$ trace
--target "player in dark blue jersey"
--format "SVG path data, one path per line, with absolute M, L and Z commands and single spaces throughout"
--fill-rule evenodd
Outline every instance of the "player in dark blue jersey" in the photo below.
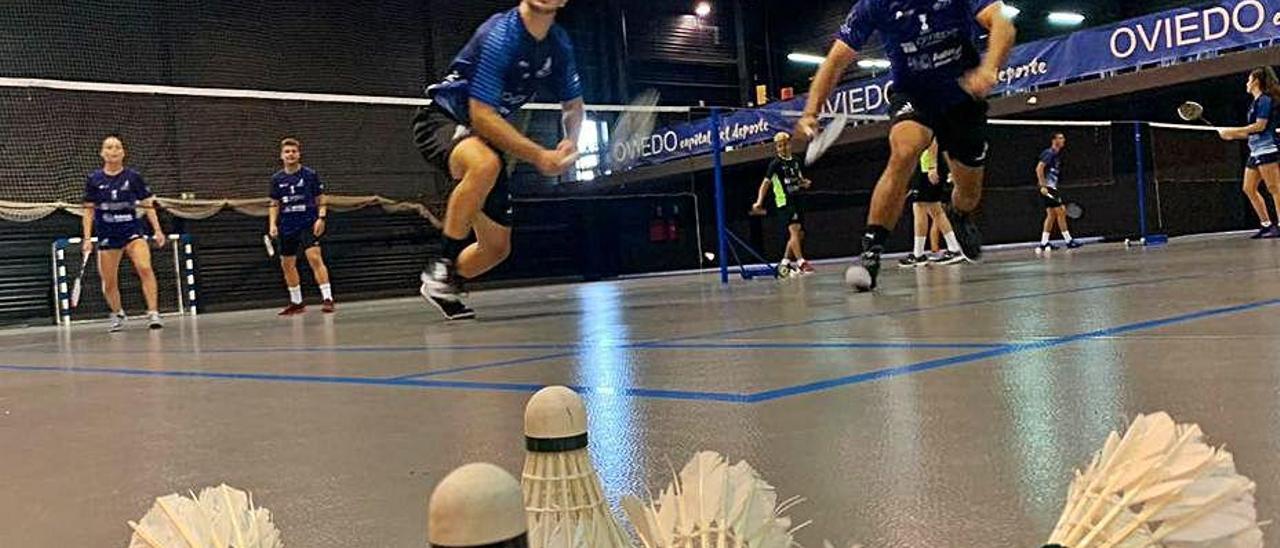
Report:
M 482 24 L 452 63 L 448 77 L 426 90 L 432 104 L 420 110 L 413 122 L 414 141 L 429 164 L 455 183 L 450 194 L 443 227 L 444 243 L 441 257 L 432 260 L 422 277 L 421 296 L 441 310 L 447 319 L 474 318 L 474 312 L 461 301 L 460 283 L 476 277 L 501 263 L 509 255 L 512 215 L 504 153 L 534 165 L 543 175 L 556 176 L 565 172 L 577 158 L 577 141 L 585 110 L 580 79 L 567 31 L 554 24 L 556 14 L 569 0 L 522 0 L 518 7 L 495 15 Z M 550 91 L 550 98 L 562 104 L 564 138 L 555 149 L 546 149 L 520 133 L 507 119 L 536 96 L 540 89 Z M 468 246 L 465 241 L 473 230 L 477 241 Z
M 1280 84 L 1272 67 L 1262 67 L 1251 71 L 1246 84 L 1247 92 L 1254 98 L 1249 113 L 1247 126 L 1221 129 L 1218 134 L 1225 140 L 1247 139 L 1250 153 L 1244 174 L 1243 191 L 1253 206 L 1261 222 L 1261 229 L 1251 237 L 1255 239 L 1280 237 L 1280 229 L 1274 223 L 1277 219 L 1270 216 L 1263 198 L 1258 191 L 1258 184 L 1265 182 L 1272 197 L 1280 197 L 1280 152 L 1276 132 L 1280 124 L 1280 113 L 1275 110 L 1280 104 Z
M 103 167 L 89 175 L 85 187 L 82 226 L 83 237 L 82 252 L 86 254 L 93 252 L 92 237 L 97 236 L 98 264 L 105 299 L 110 309 L 111 332 L 123 329 L 126 319 L 119 289 L 118 269 L 123 255 L 127 253 L 141 282 L 150 329 L 159 329 L 163 327 L 158 310 L 158 291 L 145 229 L 137 211 L 141 208 L 151 227 L 156 247 L 162 247 L 166 240 L 155 210 L 155 202 L 152 192 L 140 173 L 124 165 L 126 150 L 121 139 L 115 135 L 104 138 L 100 151 Z
M 1066 207 L 1063 201 L 1058 187 L 1061 175 L 1062 152 L 1066 144 L 1066 135 L 1058 131 L 1052 135 L 1051 146 L 1041 153 L 1035 169 L 1042 204 L 1046 211 L 1046 214 L 1042 229 L 1042 239 L 1037 251 L 1051 250 L 1055 247 L 1049 242 L 1056 225 L 1070 249 L 1081 247 L 1081 243 L 1073 239 L 1068 226 Z
M 981 255 L 981 237 L 971 216 L 980 205 L 984 168 L 988 153 L 986 96 L 991 90 L 1015 40 L 1016 29 L 1004 14 L 999 0 L 858 0 L 838 33 L 831 49 L 815 76 L 798 132 L 809 137 L 818 133 L 817 116 L 845 70 L 874 33 L 879 32 L 892 67 L 893 81 L 891 104 L 893 123 L 890 133 L 891 157 L 874 191 L 860 264 L 852 266 L 847 277 L 860 292 L 874 289 L 885 241 L 902 211 L 916 160 L 935 138 L 947 156 L 955 184 L 950 215 L 966 256 L 975 260 Z M 980 56 L 976 43 L 982 28 L 990 33 L 987 52 Z
M 323 259 L 321 240 L 326 231 L 327 207 L 323 183 L 315 171 L 301 164 L 300 141 L 287 137 L 280 144 L 280 157 L 283 168 L 272 176 L 270 193 L 271 201 L 269 212 L 269 236 L 279 242 L 279 253 L 283 274 L 290 296 L 290 304 L 278 314 L 288 316 L 305 312 L 297 267 L 297 256 L 300 249 L 304 252 L 322 296 L 322 312 L 333 313 L 335 308 L 328 271 Z

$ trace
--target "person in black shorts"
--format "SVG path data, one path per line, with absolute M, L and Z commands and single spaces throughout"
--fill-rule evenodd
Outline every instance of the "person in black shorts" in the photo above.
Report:
M 788 239 L 783 258 L 780 262 L 780 271 L 787 273 L 797 271 L 803 274 L 814 273 L 814 268 L 804 257 L 803 251 L 805 200 L 803 192 L 811 187 L 813 182 L 803 176 L 800 160 L 792 155 L 790 134 L 782 132 L 775 135 L 774 141 L 777 155 L 770 164 L 765 177 L 760 186 L 757 198 L 750 211 L 754 215 L 765 215 L 764 201 L 769 192 L 773 193 L 778 216 L 786 227 Z
M 280 157 L 283 168 L 272 176 L 268 234 L 279 242 L 280 261 L 285 282 L 290 295 L 290 304 L 278 313 L 282 317 L 305 312 L 297 264 L 298 251 L 304 252 L 322 296 L 322 312 L 331 314 L 336 310 L 328 272 L 321 248 L 321 241 L 326 231 L 327 208 L 323 182 L 314 170 L 301 164 L 300 141 L 287 137 L 280 144 Z
M 1046 211 L 1041 242 L 1037 250 L 1043 251 L 1056 249 L 1049 241 L 1056 224 L 1068 248 L 1073 249 L 1083 246 L 1072 237 L 1068 225 L 1066 208 L 1058 188 L 1061 175 L 1061 155 L 1066 143 L 1066 137 L 1062 132 L 1053 133 L 1050 147 L 1044 150 L 1041 154 L 1035 170 L 1041 195 L 1042 204 Z
M 414 142 L 429 165 L 452 181 L 443 228 L 443 249 L 422 274 L 421 296 L 451 320 L 474 318 L 474 311 L 461 301 L 461 283 L 485 273 L 507 259 L 511 245 L 512 213 L 504 153 L 534 165 L 542 175 L 557 176 L 568 170 L 578 158 L 577 142 L 585 111 L 582 88 L 568 32 L 555 24 L 556 14 L 569 0 L 521 0 L 517 7 L 494 15 L 480 26 L 451 64 L 449 75 L 426 90 L 432 105 L 419 109 L 412 123 Z M 546 149 L 519 132 L 508 120 L 526 103 L 533 101 L 539 89 L 548 90 L 563 107 L 563 138 L 554 149 Z M 468 245 L 467 239 L 474 230 L 476 242 Z
M 928 265 L 932 262 L 947 265 L 957 264 L 966 260 L 952 226 L 944 211 L 942 204 L 945 199 L 945 188 L 937 159 L 938 147 L 936 141 L 921 156 L 920 163 L 921 169 L 913 178 L 911 194 L 913 205 L 914 231 L 913 252 L 899 262 L 901 268 L 914 268 Z M 947 250 L 932 260 L 924 254 L 929 232 L 930 221 L 939 229 L 947 243 Z
M 818 133 L 817 117 L 847 67 L 877 31 L 892 65 L 894 84 L 891 101 L 890 158 L 873 194 L 861 260 L 846 272 L 846 281 L 860 292 L 875 289 L 884 246 L 903 209 L 915 162 L 935 138 L 946 154 L 955 183 L 950 214 L 965 256 L 977 260 L 981 253 L 981 236 L 972 217 L 980 206 L 985 164 L 988 158 L 986 97 L 998 82 L 998 73 L 1007 59 L 1016 37 L 1016 28 L 1002 11 L 1003 3 L 998 0 L 859 0 L 838 32 L 836 40 L 814 78 L 797 133 L 809 139 Z M 976 42 L 981 31 L 990 32 L 987 51 L 980 55 Z

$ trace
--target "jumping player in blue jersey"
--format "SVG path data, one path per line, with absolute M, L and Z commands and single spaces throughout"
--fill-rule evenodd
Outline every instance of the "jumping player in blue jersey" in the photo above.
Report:
M 127 253 L 140 280 L 147 309 L 148 324 L 151 329 L 159 329 L 163 326 L 158 310 L 158 290 L 144 227 L 138 213 L 140 206 L 145 211 L 144 215 L 151 226 L 156 248 L 162 247 L 166 240 L 155 210 L 155 202 L 152 192 L 140 173 L 123 165 L 126 152 L 122 139 L 115 135 L 104 138 L 100 151 L 103 167 L 89 175 L 85 187 L 82 223 L 83 240 L 82 251 L 86 254 L 93 252 L 91 237 L 97 236 L 98 263 L 104 297 L 110 309 L 111 333 L 123 329 L 126 319 L 119 290 L 118 271 L 122 256 Z
M 1051 146 L 1041 153 L 1035 169 L 1042 204 L 1046 212 L 1042 230 L 1042 239 L 1037 251 L 1043 251 L 1056 249 L 1050 241 L 1055 226 L 1059 229 L 1068 249 L 1075 249 L 1083 245 L 1074 239 L 1069 230 L 1066 208 L 1058 188 L 1061 175 L 1062 151 L 1066 145 L 1066 135 L 1058 131 L 1052 135 Z
M 331 314 L 335 309 L 328 271 L 323 258 L 321 240 L 326 231 L 327 207 L 323 183 L 315 171 L 301 164 L 300 141 L 287 137 L 280 143 L 280 157 L 283 169 L 273 174 L 270 189 L 271 205 L 269 211 L 269 236 L 279 242 L 279 253 L 283 274 L 290 296 L 290 304 L 277 315 L 288 316 L 305 312 L 297 264 L 297 256 L 300 249 L 304 252 L 322 296 L 322 312 Z
M 895 226 L 902 211 L 916 160 L 935 138 L 947 157 L 955 185 L 949 215 L 966 256 L 976 261 L 981 255 L 981 237 L 972 216 L 980 205 L 985 164 L 988 154 L 986 97 L 998 81 L 998 74 L 1015 41 L 1016 29 L 1003 12 L 1000 0 L 858 0 L 837 34 L 834 44 L 815 76 L 797 132 L 810 137 L 818 132 L 817 116 L 843 73 L 874 33 L 879 32 L 892 65 L 893 85 L 891 96 L 892 127 L 890 134 L 891 156 L 873 194 L 860 264 L 852 266 L 847 276 L 860 292 L 874 289 L 880 269 L 880 257 L 891 228 Z M 989 31 L 988 51 L 980 56 L 976 43 L 980 30 Z
M 1280 229 L 1273 223 L 1280 220 L 1270 216 L 1263 198 L 1258 191 L 1258 185 L 1264 181 L 1274 199 L 1280 200 L 1280 148 L 1276 133 L 1277 127 L 1280 127 L 1280 113 L 1274 109 L 1280 105 L 1280 83 L 1272 67 L 1261 67 L 1251 71 L 1246 84 L 1247 92 L 1254 98 L 1249 113 L 1247 126 L 1221 129 L 1218 134 L 1225 140 L 1247 139 L 1250 153 L 1244 174 L 1243 190 L 1261 221 L 1261 229 L 1251 237 L 1255 239 L 1280 237 Z
M 522 0 L 518 7 L 495 15 L 482 24 L 452 63 L 448 77 L 426 90 L 432 105 L 420 109 L 413 122 L 414 141 L 429 164 L 455 182 L 448 200 L 443 230 L 444 242 L 442 255 L 432 261 L 422 275 L 421 295 L 450 319 L 474 318 L 474 312 L 462 302 L 460 284 L 499 265 L 510 253 L 512 215 L 504 153 L 531 164 L 547 177 L 563 174 L 577 159 L 577 140 L 585 112 L 580 79 L 568 33 L 554 22 L 557 13 L 569 0 Z M 533 99 L 539 89 L 550 90 L 550 98 L 562 104 L 564 137 L 555 149 L 546 149 L 520 133 L 507 119 Z M 472 230 L 477 242 L 465 244 Z

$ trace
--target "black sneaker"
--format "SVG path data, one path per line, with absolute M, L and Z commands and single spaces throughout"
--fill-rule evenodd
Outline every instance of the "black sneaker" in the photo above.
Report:
M 1258 230 L 1254 235 L 1250 236 L 1250 239 L 1261 239 L 1268 236 L 1267 235 L 1271 233 L 1272 227 L 1263 227 Z
M 943 265 L 952 265 L 964 262 L 968 260 L 962 253 L 956 253 L 948 250 L 934 259 L 934 262 Z
M 960 244 L 963 255 L 970 261 L 977 261 L 981 259 L 982 253 L 982 236 L 976 221 L 976 215 L 972 213 L 961 213 L 952 206 L 948 206 L 946 211 L 948 218 L 953 226 L 954 231 Z
M 1077 249 L 1083 246 L 1083 244 L 1073 239 L 1066 243 L 1066 247 L 1069 249 Z
M 1045 243 L 1041 244 L 1036 248 L 1037 252 L 1046 251 L 1053 251 L 1059 248 L 1051 243 Z
M 846 282 L 854 289 L 859 292 L 868 292 L 876 289 L 878 276 L 881 266 L 880 256 L 882 248 L 874 247 L 862 254 L 860 263 L 851 265 L 846 272 Z
M 927 266 L 930 262 L 927 256 L 922 255 L 918 256 L 913 255 L 909 255 L 902 259 L 898 263 L 900 268 L 915 268 Z
M 1273 225 L 1261 238 L 1266 239 L 1280 238 L 1280 227 Z
M 447 320 L 455 320 L 470 319 L 475 317 L 475 313 L 460 300 L 462 292 L 456 280 L 452 261 L 444 259 L 438 259 L 433 261 L 421 275 L 422 285 L 420 289 L 421 296 L 428 302 L 440 310 Z

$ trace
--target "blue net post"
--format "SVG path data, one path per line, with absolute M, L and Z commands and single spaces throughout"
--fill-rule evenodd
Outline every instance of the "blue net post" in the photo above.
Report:
M 715 200 L 717 235 L 717 246 L 721 283 L 726 285 L 729 280 L 728 249 L 723 174 L 722 142 L 720 133 L 721 121 L 720 109 L 712 108 L 710 112 L 711 138 L 711 143 L 713 163 L 713 172 L 715 191 Z
M 1140 241 L 1145 242 L 1148 235 L 1146 213 L 1146 197 L 1145 193 L 1146 173 L 1144 157 L 1144 145 L 1142 135 L 1142 122 L 1134 122 L 1134 146 L 1136 161 L 1136 170 L 1135 175 L 1137 187 L 1138 217 Z

